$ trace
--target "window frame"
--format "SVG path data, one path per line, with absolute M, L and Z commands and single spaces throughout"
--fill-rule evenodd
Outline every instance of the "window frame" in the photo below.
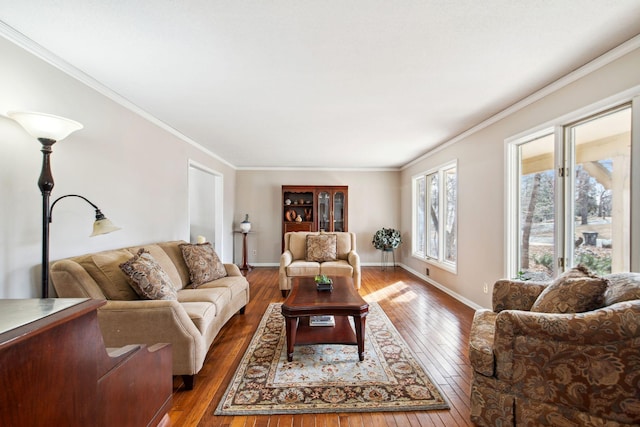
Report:
M 447 200 L 447 172 L 454 168 L 456 180 L 455 185 L 454 220 L 457 224 L 459 213 L 458 208 L 458 185 L 459 181 L 458 160 L 456 159 L 412 176 L 412 256 L 420 260 L 441 268 L 457 275 L 457 250 L 458 228 L 456 224 L 453 231 L 455 235 L 454 240 L 456 244 L 454 261 L 446 260 L 446 245 L 447 209 L 450 205 Z M 429 241 L 430 233 L 433 229 L 428 218 L 429 208 L 432 200 L 431 195 L 431 178 L 436 174 L 438 178 L 438 228 L 437 232 L 438 238 L 438 258 L 429 255 Z M 424 205 L 422 211 L 422 217 L 420 217 L 419 207 L 421 196 L 419 192 L 419 181 L 423 181 L 424 193 Z M 420 233 L 419 226 L 421 226 L 423 233 L 421 239 L 417 238 Z M 424 247 L 418 247 L 419 241 L 424 242 Z
M 621 109 L 626 105 L 630 106 L 632 115 L 631 132 L 631 188 L 638 188 L 640 183 L 640 132 L 633 130 L 640 128 L 640 96 L 636 89 L 631 93 L 627 92 L 581 109 L 505 140 L 505 209 L 506 219 L 505 224 L 506 252 L 504 269 L 507 277 L 517 277 L 519 246 L 518 198 L 520 198 L 518 180 L 519 169 L 518 162 L 518 146 L 548 134 L 553 134 L 555 141 L 554 166 L 556 170 L 568 167 L 573 153 L 564 152 L 566 145 L 565 141 L 567 129 L 574 124 L 605 113 L 609 110 Z M 568 200 L 564 198 L 572 194 L 569 181 L 562 178 L 557 178 L 556 207 L 556 226 L 564 232 L 563 239 L 557 238 L 554 244 L 556 257 L 562 257 L 567 265 L 562 266 L 554 265 L 554 272 L 556 276 L 569 267 L 572 257 L 567 254 L 566 242 L 571 241 L 572 236 L 568 236 L 569 229 L 565 224 Z M 632 190 L 630 219 L 631 223 L 630 259 L 631 271 L 637 271 L 640 267 L 640 241 L 640 197 L 634 195 Z

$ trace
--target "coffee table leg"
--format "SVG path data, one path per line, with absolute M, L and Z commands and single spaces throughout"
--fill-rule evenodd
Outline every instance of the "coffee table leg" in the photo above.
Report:
M 365 331 L 366 315 L 364 316 L 353 316 L 354 320 L 354 323 L 356 331 L 357 346 L 358 348 L 359 360 L 362 361 L 364 360 L 364 345 Z
M 292 361 L 297 329 L 298 318 L 294 317 L 286 317 L 286 332 L 287 354 L 287 359 L 290 363 Z

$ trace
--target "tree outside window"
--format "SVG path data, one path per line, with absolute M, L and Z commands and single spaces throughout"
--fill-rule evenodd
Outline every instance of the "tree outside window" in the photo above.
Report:
M 414 176 L 413 181 L 414 218 L 413 239 L 413 255 L 433 263 L 440 264 L 446 269 L 455 271 L 457 259 L 457 164 L 453 162 L 430 171 Z

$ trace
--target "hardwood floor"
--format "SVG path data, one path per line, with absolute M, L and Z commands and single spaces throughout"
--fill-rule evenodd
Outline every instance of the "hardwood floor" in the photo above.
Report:
M 251 300 L 244 315 L 235 315 L 221 331 L 209 352 L 204 367 L 196 377 L 193 391 L 184 391 L 180 377 L 174 377 L 173 407 L 170 414 L 173 427 L 202 426 L 221 426 L 290 427 L 301 426 L 328 427 L 441 426 L 472 426 L 469 417 L 469 400 L 471 369 L 468 359 L 468 346 L 469 332 L 474 310 L 459 302 L 443 292 L 400 268 L 383 271 L 376 267 L 364 267 L 362 271 L 362 283 L 361 294 L 378 302 L 432 378 L 438 385 L 450 403 L 450 410 L 411 412 L 315 414 L 247 416 L 214 416 L 213 411 L 229 383 L 269 303 L 283 301 L 278 285 L 277 268 L 257 268 L 248 273 L 247 277 L 251 285 Z

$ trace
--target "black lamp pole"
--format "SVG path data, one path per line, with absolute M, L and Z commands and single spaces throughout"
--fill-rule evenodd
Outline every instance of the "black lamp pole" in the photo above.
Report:
M 52 214 L 55 204 L 63 198 L 72 197 L 77 197 L 82 199 L 92 206 L 95 210 L 95 220 L 98 221 L 106 220 L 106 218 L 97 206 L 86 198 L 80 195 L 72 194 L 62 196 L 58 198 L 52 203 L 50 203 L 51 192 L 54 186 L 54 182 L 51 171 L 50 160 L 50 156 L 52 152 L 52 146 L 56 141 L 51 139 L 43 138 L 37 138 L 42 144 L 43 161 L 41 173 L 38 182 L 38 186 L 41 190 L 43 202 L 42 209 L 42 277 L 41 281 L 42 291 L 42 298 L 49 298 L 49 230 L 52 219 Z M 118 228 L 114 228 L 96 233 L 94 228 L 94 235 L 106 232 L 113 231 Z
M 52 150 L 52 146 L 56 141 L 51 139 L 43 138 L 38 138 L 42 145 L 43 161 L 41 172 L 38 182 L 38 186 L 41 190 L 43 202 L 42 209 L 42 278 L 41 282 L 42 290 L 42 298 L 49 298 L 49 234 L 50 214 L 49 205 L 51 192 L 54 186 L 54 182 L 51 171 L 50 161 L 50 157 Z

